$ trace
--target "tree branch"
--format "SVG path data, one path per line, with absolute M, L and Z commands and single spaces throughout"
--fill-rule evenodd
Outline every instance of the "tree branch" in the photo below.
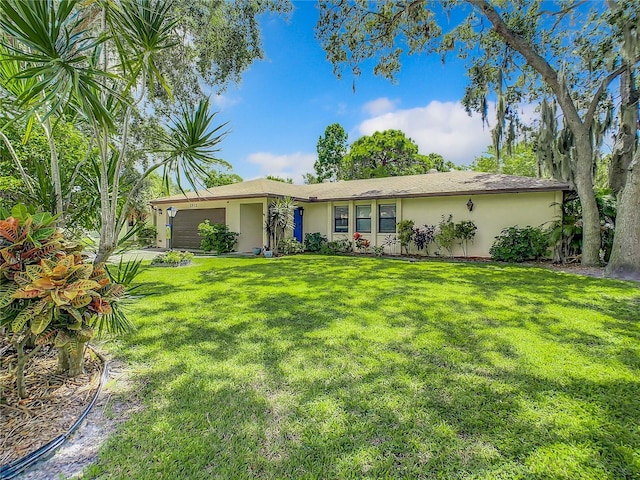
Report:
M 22 180 L 31 195 L 35 195 L 31 180 L 24 169 L 11 143 L 4 133 L 0 130 L 0 137 L 3 141 L 9 151 L 9 153 L 13 160 L 20 174 Z

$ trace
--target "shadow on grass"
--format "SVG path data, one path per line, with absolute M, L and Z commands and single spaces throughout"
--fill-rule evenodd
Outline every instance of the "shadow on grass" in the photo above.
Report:
M 635 478 L 640 475 L 637 453 L 640 437 L 638 334 L 639 294 L 624 283 L 570 276 L 534 269 L 490 265 L 391 262 L 377 259 L 306 257 L 269 260 L 243 259 L 204 263 L 186 276 L 154 278 L 144 289 L 164 292 L 138 308 L 141 331 L 123 344 L 123 353 L 132 361 L 150 365 L 139 378 L 148 404 L 144 413 L 133 418 L 101 454 L 102 471 L 116 478 Z M 186 295 L 189 301 L 171 299 Z

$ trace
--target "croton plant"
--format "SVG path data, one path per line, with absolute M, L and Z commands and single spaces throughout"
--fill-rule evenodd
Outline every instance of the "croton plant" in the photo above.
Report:
M 59 351 L 59 370 L 74 376 L 82 373 L 84 353 L 87 342 L 93 337 L 96 326 L 104 325 L 103 318 L 117 316 L 122 327 L 122 313 L 116 305 L 125 293 L 125 287 L 112 281 L 103 265 L 96 266 L 84 262 L 80 247 L 65 240 L 61 232 L 54 227 L 55 217 L 47 213 L 30 214 L 24 205 L 14 207 L 9 217 L 0 221 L 0 326 L 18 352 L 18 363 L 16 371 L 17 388 L 21 398 L 26 395 L 24 387 L 24 368 L 28 360 L 44 345 L 53 344 Z

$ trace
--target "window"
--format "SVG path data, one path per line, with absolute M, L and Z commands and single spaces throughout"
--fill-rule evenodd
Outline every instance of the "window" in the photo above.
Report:
M 339 233 L 344 233 L 348 232 L 348 206 L 334 206 L 334 232 Z
M 356 205 L 356 231 L 363 233 L 371 233 L 371 205 Z
M 396 233 L 396 204 L 391 204 L 389 205 L 379 205 L 379 219 L 378 223 L 379 233 Z

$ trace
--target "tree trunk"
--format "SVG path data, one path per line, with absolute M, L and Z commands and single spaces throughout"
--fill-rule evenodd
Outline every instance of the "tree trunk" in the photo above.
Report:
M 601 244 L 600 217 L 593 187 L 593 150 L 588 133 L 580 136 L 575 135 L 576 155 L 574 170 L 574 179 L 575 187 L 579 197 L 582 210 L 582 252 L 581 263 L 586 266 L 598 266 L 601 264 L 599 255 Z
M 635 152 L 634 158 L 626 174 L 626 182 L 618 197 L 618 210 L 616 218 L 616 226 L 613 246 L 609 263 L 606 269 L 606 274 L 611 277 L 640 280 L 640 209 L 637 204 L 640 197 L 640 147 Z
M 620 127 L 616 137 L 609 167 L 609 186 L 617 198 L 626 183 L 629 167 L 633 159 L 636 146 L 636 132 L 638 121 L 638 93 L 635 89 L 632 68 L 628 68 L 620 75 Z
M 78 342 L 76 348 L 70 352 L 69 352 L 65 346 L 58 349 L 58 373 L 66 372 L 69 377 L 74 377 L 84 373 L 84 354 L 87 342 Z

